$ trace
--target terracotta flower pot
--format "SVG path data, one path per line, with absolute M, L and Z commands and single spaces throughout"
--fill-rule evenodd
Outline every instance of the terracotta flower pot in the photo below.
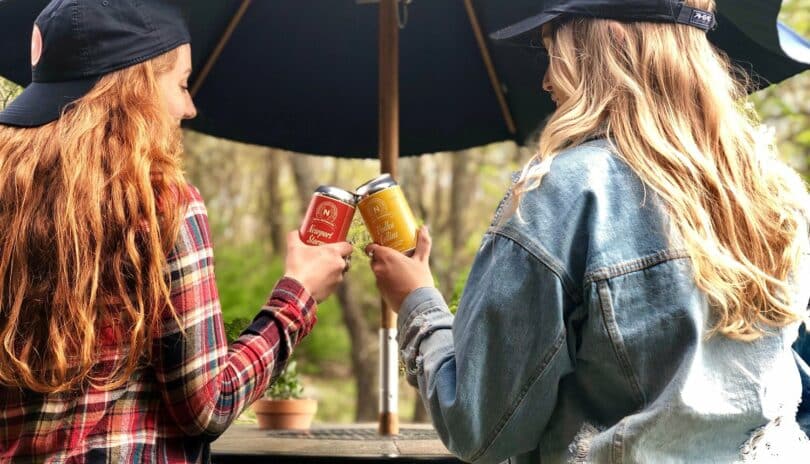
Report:
M 312 420 L 317 410 L 317 400 L 313 399 L 301 399 L 277 400 L 266 398 L 261 398 L 253 403 L 252 408 L 256 414 L 260 429 L 294 429 L 305 430 L 310 428 Z

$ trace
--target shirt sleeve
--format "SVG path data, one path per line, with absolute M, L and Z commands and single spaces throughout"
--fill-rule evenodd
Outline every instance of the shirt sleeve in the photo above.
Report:
M 559 277 L 539 259 L 512 239 L 496 234 L 489 234 L 485 238 L 473 266 L 455 319 L 448 311 L 446 303 L 435 289 L 424 288 L 411 292 L 402 305 L 399 322 L 399 340 L 409 382 L 417 385 L 439 435 L 450 450 L 466 462 L 483 463 L 498 463 L 513 455 L 525 453 L 535 449 L 555 406 L 560 378 L 573 371 L 573 363 L 568 352 L 563 313 L 567 298 Z
M 206 435 L 215 437 L 222 433 L 245 408 L 260 396 L 282 369 L 293 349 L 316 322 L 316 303 L 296 280 L 285 278 L 278 283 L 252 323 L 229 348 L 226 338 L 214 272 L 212 247 L 206 209 L 198 191 L 192 188 L 191 201 L 175 246 L 168 259 L 171 285 L 171 299 L 177 313 L 178 321 L 170 316 L 165 317 L 155 343 L 154 368 L 166 411 L 183 432 L 192 436 Z

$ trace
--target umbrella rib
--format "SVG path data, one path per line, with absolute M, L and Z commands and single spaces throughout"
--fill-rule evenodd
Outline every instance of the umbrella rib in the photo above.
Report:
M 504 94 L 498 75 L 496 71 L 479 22 L 478 18 L 471 0 L 465 0 L 464 2 L 471 25 L 485 66 L 491 83 L 503 115 L 504 121 L 510 134 L 515 135 L 517 131 L 514 120 Z
M 224 32 L 213 51 L 207 60 L 199 75 L 192 86 L 191 92 L 192 98 L 196 95 L 207 78 L 213 67 L 218 60 L 236 28 L 245 14 L 252 1 L 253 0 L 243 0 L 239 8 L 228 24 Z

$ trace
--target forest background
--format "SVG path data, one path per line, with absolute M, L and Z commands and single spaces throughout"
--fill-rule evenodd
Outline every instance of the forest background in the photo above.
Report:
M 379 174 L 377 160 L 350 160 L 306 155 L 219 139 L 185 130 L 186 168 L 187 178 L 200 189 L 207 204 L 215 244 L 217 280 L 226 327 L 233 337 L 257 312 L 283 271 L 284 235 L 297 228 L 315 187 L 325 183 L 350 190 Z M 520 168 L 532 154 L 532 147 L 519 147 L 509 141 L 457 152 L 428 154 L 400 160 L 398 179 L 419 221 L 429 225 L 434 242 L 431 264 L 438 287 L 452 305 L 457 303 L 478 245 L 497 205 L 509 185 L 509 175 Z M 293 354 L 303 374 L 306 395 L 320 399 L 316 421 L 334 423 L 377 421 L 379 296 L 361 247 L 367 242 L 358 215 L 350 237 L 357 243 L 352 268 L 337 293 L 319 306 L 317 326 Z M 751 96 L 764 125 L 774 134 L 782 157 L 810 181 L 810 71 Z M 780 19 L 805 37 L 810 37 L 810 0 L 785 0 Z M 403 422 L 428 420 L 414 390 L 402 381 L 400 388 L 400 415 Z M 21 89 L 0 78 L 0 108 L 4 107 Z M 239 421 L 253 422 L 253 415 L 247 411 Z

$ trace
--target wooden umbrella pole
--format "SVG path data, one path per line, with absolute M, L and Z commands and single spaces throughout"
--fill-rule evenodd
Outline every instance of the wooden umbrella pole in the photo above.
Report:
M 379 6 L 379 154 L 382 173 L 390 173 L 396 180 L 399 152 L 399 24 L 397 14 L 398 0 L 381 0 Z M 382 302 L 381 306 L 382 312 L 380 334 L 380 405 L 379 434 L 389 436 L 399 434 L 398 403 L 398 362 L 396 336 L 396 314 Z

